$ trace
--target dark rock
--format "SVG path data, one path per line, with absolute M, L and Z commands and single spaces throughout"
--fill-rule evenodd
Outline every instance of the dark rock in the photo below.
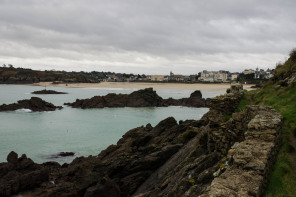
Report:
M 170 117 L 160 122 L 154 128 L 150 125 L 135 128 L 125 133 L 116 145 L 111 145 L 97 156 L 81 157 L 74 159 L 72 163 L 61 165 L 50 162 L 39 165 L 34 163 L 25 156 L 18 158 L 16 164 L 8 163 L 0 163 L 0 196 L 6 196 L 15 194 L 21 191 L 29 189 L 25 195 L 30 196 L 120 196 L 124 197 L 131 196 L 214 196 L 218 193 L 222 196 L 226 194 L 247 196 L 246 191 L 251 195 L 257 196 L 261 195 L 277 151 L 280 143 L 281 116 L 271 109 L 263 106 L 247 106 L 244 112 L 235 113 L 232 107 L 223 111 L 223 103 L 230 106 L 231 102 L 237 103 L 239 101 L 230 99 L 236 93 L 231 93 L 215 99 L 211 106 L 210 111 L 199 121 L 192 120 L 182 121 L 178 124 L 174 118 Z M 225 112 L 233 113 L 232 118 L 225 118 Z M 145 98 L 138 103 L 145 103 L 149 98 Z M 240 96 L 233 97 L 239 100 Z M 34 178 L 28 180 L 29 176 Z M 93 102 L 93 106 L 98 104 Z
M 36 164 L 30 159 L 23 155 L 19 158 L 18 158 L 16 153 L 12 151 L 7 158 L 8 163 L 0 163 L 0 196 L 10 196 L 26 190 L 35 188 L 40 186 L 44 182 L 48 181 L 49 177 L 49 173 L 48 169 L 40 165 Z
M 200 90 L 198 90 L 194 91 L 192 94 L 191 92 L 190 98 L 197 97 L 198 98 L 202 98 L 202 95 Z
M 8 154 L 7 159 L 7 160 L 9 163 L 16 164 L 18 160 L 18 154 L 13 151 L 12 151 Z
M 139 90 L 127 95 L 128 94 L 108 94 L 105 96 L 95 96 L 89 99 L 78 99 L 72 103 L 66 103 L 64 104 L 76 108 L 93 108 L 116 107 L 158 107 L 177 106 L 200 107 L 206 107 L 206 101 L 202 97 L 201 92 L 198 90 L 192 93 L 189 98 L 177 99 L 170 98 L 168 99 L 164 99 L 157 95 L 156 91 L 151 88 L 147 88 L 145 89 Z
M 57 155 L 63 157 L 70 156 L 74 156 L 75 153 L 73 152 L 61 152 Z
M 31 93 L 34 94 L 69 94 L 65 92 L 60 92 L 52 90 L 48 90 L 44 89 L 45 90 L 35 91 Z
M 37 97 L 31 97 L 31 99 L 21 100 L 16 103 L 11 104 L 7 105 L 6 104 L 0 105 L 0 111 L 14 111 L 20 109 L 29 109 L 33 111 L 53 111 L 57 109 L 62 109 L 62 107 L 60 106 L 55 106 L 51 103 L 49 103 Z
M 50 156 L 49 158 L 57 158 L 64 157 L 73 156 L 76 154 L 73 152 L 59 152 L 59 153 L 51 155 Z
M 91 187 L 87 189 L 85 195 L 84 193 L 84 197 L 98 197 L 96 196 L 105 197 L 120 197 L 121 192 L 120 189 L 117 184 L 113 181 L 109 179 L 105 178 L 104 178 L 102 182 L 97 184 L 97 185 Z

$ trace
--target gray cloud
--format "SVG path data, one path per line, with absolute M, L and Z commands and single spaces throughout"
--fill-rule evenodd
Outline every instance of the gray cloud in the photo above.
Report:
M 54 0 L 50 1 L 40 0 L 0 0 L 0 63 L 7 63 L 41 69 L 86 70 L 108 70 L 122 72 L 167 73 L 171 70 L 185 74 L 196 73 L 204 69 L 213 70 L 223 69 L 233 71 L 240 71 L 247 67 L 254 68 L 258 66 L 263 68 L 274 67 L 275 63 L 284 60 L 290 50 L 296 46 L 296 27 L 294 23 L 296 19 L 296 0 L 265 0 L 259 1 L 253 0 L 243 1 L 231 0 L 209 1 L 195 0 L 145 0 L 141 1 L 131 0 L 101 0 L 97 1 L 89 0 Z

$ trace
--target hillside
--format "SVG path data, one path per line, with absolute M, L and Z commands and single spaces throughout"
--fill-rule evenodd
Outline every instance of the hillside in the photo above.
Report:
M 269 183 L 266 192 L 266 196 L 296 196 L 296 178 L 295 174 L 296 170 L 296 155 L 295 151 L 296 145 L 296 124 L 295 120 L 296 110 L 296 90 L 295 92 L 296 84 L 296 49 L 291 51 L 289 59 L 283 64 L 279 64 L 276 68 L 273 78 L 261 89 L 247 93 L 241 103 L 241 108 L 247 104 L 252 104 L 270 106 L 282 115 L 284 119 L 282 145 L 273 170 L 269 179 Z
M 19 68 L 15 68 L 11 66 L 9 67 L 0 67 L 0 84 L 28 84 L 42 82 L 53 82 L 74 83 L 96 83 L 100 81 L 88 73 L 81 72 L 77 72 L 55 71 L 38 71 L 29 69 Z

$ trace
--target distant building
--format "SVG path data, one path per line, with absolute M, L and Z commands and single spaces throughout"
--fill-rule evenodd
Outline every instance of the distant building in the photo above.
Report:
M 252 69 L 246 69 L 242 72 L 244 75 L 253 74 L 256 72 Z
M 190 80 L 189 76 L 179 75 L 181 74 L 174 74 L 171 70 L 170 75 L 168 78 L 169 81 L 172 81 L 185 82 Z
M 163 75 L 151 75 L 151 81 L 164 81 L 165 80 L 165 76 Z
M 107 81 L 117 81 L 118 79 L 118 77 L 114 74 L 110 74 L 106 75 L 107 79 Z
M 199 79 L 200 81 L 211 82 L 226 82 L 228 80 L 228 76 L 229 72 L 227 71 L 219 70 L 221 71 L 209 71 L 205 70 L 201 72 L 201 75 Z
M 238 73 L 232 73 L 231 76 L 231 80 L 234 81 L 238 79 L 239 75 Z

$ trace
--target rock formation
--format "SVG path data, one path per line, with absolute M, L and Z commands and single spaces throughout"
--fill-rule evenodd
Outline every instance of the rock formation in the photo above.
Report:
M 35 91 L 31 93 L 34 94 L 68 94 L 65 92 L 60 92 L 52 90 L 48 90 L 44 89 L 45 90 Z
M 51 155 L 48 157 L 51 159 L 65 157 L 73 156 L 76 154 L 73 152 L 59 152 L 59 153 Z
M 33 111 L 53 111 L 57 109 L 62 109 L 62 107 L 60 106 L 56 106 L 51 103 L 49 103 L 37 97 L 31 97 L 31 99 L 29 99 L 21 100 L 16 103 L 5 105 L 7 104 L 0 105 L 0 111 L 14 111 L 20 109 L 29 109 Z
M 15 152 L 11 152 L 7 157 L 7 163 L 0 163 L 0 196 L 11 196 L 20 192 L 21 191 L 31 189 L 38 187 L 43 183 L 48 181 L 49 176 L 49 172 L 47 168 L 42 167 L 41 165 L 35 164 L 32 160 L 27 158 L 25 154 L 18 158 L 18 156 Z
M 225 95 L 226 101 L 221 98 L 215 98 L 210 110 L 199 120 L 190 120 L 177 122 L 174 118 L 170 117 L 162 121 L 154 127 L 149 124 L 128 131 L 115 145 L 111 145 L 97 156 L 81 157 L 74 159 L 72 163 L 61 165 L 51 162 L 39 165 L 34 164 L 45 171 L 49 171 L 48 179 L 42 179 L 44 183 L 32 184 L 28 188 L 9 189 L 10 193 L 0 187 L 0 194 L 6 196 L 23 190 L 27 190 L 20 193 L 25 196 L 83 196 L 87 197 L 96 196 L 124 196 L 143 196 L 147 197 L 158 196 L 240 196 L 260 196 L 264 190 L 267 178 L 278 150 L 281 137 L 281 127 L 282 117 L 271 108 L 259 106 L 247 106 L 243 112 L 233 113 L 232 118 L 228 120 L 224 117 L 230 110 L 223 111 L 219 101 L 232 108 L 233 102 L 229 102 L 229 95 Z M 14 168 L 1 168 L 19 160 L 15 154 L 11 152 L 7 163 L 0 164 L 0 169 L 7 174 L 14 172 Z M 11 183 L 9 188 L 15 188 L 14 184 L 18 184 L 12 176 L 0 177 L 1 186 Z M 234 98 L 240 99 L 240 95 Z
M 214 196 L 262 196 L 267 182 L 267 177 L 271 170 L 280 146 L 281 136 L 281 125 L 282 119 L 281 115 L 276 112 L 272 109 L 268 107 L 254 106 L 249 106 L 246 110 L 246 114 L 236 114 L 233 119 L 234 121 L 239 120 L 243 120 L 242 115 L 248 114 L 254 117 L 248 122 L 247 127 L 244 133 L 244 140 L 240 142 L 235 142 L 222 162 L 220 166 L 223 165 L 225 172 L 215 178 L 201 197 Z
M 64 104 L 76 108 L 84 108 L 82 109 L 91 108 L 117 107 L 158 107 L 177 106 L 200 107 L 206 107 L 206 100 L 202 98 L 201 92 L 198 90 L 192 93 L 189 98 L 177 99 L 170 98 L 168 99 L 164 99 L 157 95 L 156 91 L 151 88 L 147 88 L 141 90 L 135 91 L 130 94 L 116 94 L 112 93 L 105 96 L 95 96 L 89 99 L 78 99 L 72 103 L 66 103 Z

